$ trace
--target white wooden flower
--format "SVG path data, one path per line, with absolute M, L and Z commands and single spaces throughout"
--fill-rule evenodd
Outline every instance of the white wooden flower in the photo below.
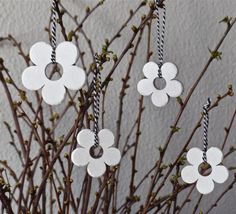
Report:
M 73 43 L 69 42 L 64 42 L 60 43 L 56 49 L 56 62 L 63 68 L 63 73 L 60 79 L 56 80 L 51 80 L 47 77 L 45 72 L 47 67 L 51 62 L 52 47 L 44 42 L 38 42 L 31 47 L 29 55 L 31 60 L 34 64 L 34 66 L 31 66 L 25 69 L 22 75 L 22 80 L 23 84 L 27 89 L 32 90 L 38 90 L 42 87 L 42 94 L 43 100 L 47 103 L 51 105 L 55 105 L 60 103 L 64 98 L 66 92 L 65 87 L 72 90 L 76 90 L 80 89 L 83 85 L 85 81 L 86 76 L 84 70 L 74 65 L 76 61 L 77 55 L 77 48 Z
M 117 165 L 120 161 L 121 157 L 120 151 L 116 148 L 112 147 L 114 143 L 114 137 L 113 133 L 109 130 L 108 129 L 104 129 L 100 130 L 98 134 L 99 140 L 99 144 L 102 149 L 102 153 L 101 157 L 97 158 L 92 157 L 90 153 L 90 151 L 94 144 L 94 136 L 95 138 L 94 132 L 93 132 L 89 129 L 85 129 L 81 131 L 80 131 L 77 137 L 77 141 L 78 143 L 81 147 L 74 150 L 71 157 L 73 163 L 78 166 L 83 166 L 87 165 L 87 170 L 90 176 L 94 177 L 98 177 L 102 175 L 103 175 L 106 170 L 106 165 L 111 166 Z
M 219 149 L 215 147 L 211 147 L 211 148 L 207 150 L 206 154 L 207 158 L 207 162 L 211 167 L 211 173 L 208 175 L 201 175 L 199 172 L 199 167 L 202 162 L 203 152 L 198 148 L 193 148 L 188 151 L 187 155 L 187 159 L 188 161 L 191 165 L 184 167 L 182 171 L 181 172 L 181 176 L 184 182 L 191 184 L 192 183 L 197 182 L 196 185 L 198 191 L 202 194 L 207 194 L 213 191 L 214 187 L 214 181 L 217 183 L 222 183 L 226 181 L 229 175 L 228 171 L 226 167 L 222 165 L 218 165 L 222 162 L 223 156 L 222 151 Z
M 144 96 L 148 96 L 151 95 L 151 99 L 154 105 L 158 107 L 162 107 L 168 103 L 169 97 L 176 97 L 180 96 L 183 90 L 183 86 L 182 85 L 178 80 L 174 80 L 177 74 L 177 67 L 172 63 L 168 62 L 163 64 L 161 68 L 161 70 L 162 76 L 165 81 L 165 87 L 162 89 L 157 89 L 155 86 L 154 82 L 156 78 L 159 78 L 158 75 L 159 66 L 154 62 L 149 62 L 144 65 L 143 70 L 144 75 L 146 78 L 142 80 L 140 80 L 137 86 L 137 89 L 140 94 Z

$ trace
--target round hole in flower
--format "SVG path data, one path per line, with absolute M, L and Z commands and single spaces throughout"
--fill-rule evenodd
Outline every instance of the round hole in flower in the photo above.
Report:
M 98 145 L 99 146 L 92 146 L 89 151 L 89 152 L 92 158 L 93 157 L 95 159 L 97 159 L 101 157 L 102 157 L 103 153 L 103 151 L 102 147 Z
M 153 82 L 154 87 L 159 90 L 161 90 L 165 88 L 166 86 L 166 82 L 164 78 L 156 77 Z
M 204 162 L 200 164 L 198 168 L 199 174 L 201 174 L 203 176 L 207 176 L 211 174 L 212 172 L 212 168 L 210 164 L 206 163 L 204 163 Z
M 58 80 L 62 77 L 63 71 L 63 70 L 62 66 L 58 63 L 54 62 L 56 63 L 50 63 L 46 66 L 45 70 L 45 74 L 48 79 L 54 81 Z

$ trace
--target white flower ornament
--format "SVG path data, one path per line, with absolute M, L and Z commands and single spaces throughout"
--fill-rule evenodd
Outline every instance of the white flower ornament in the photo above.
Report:
M 69 42 L 63 42 L 58 45 L 56 49 L 56 62 L 63 68 L 63 73 L 60 79 L 56 80 L 51 80 L 46 76 L 45 72 L 47 67 L 51 62 L 52 47 L 44 42 L 38 42 L 31 47 L 29 55 L 31 60 L 34 64 L 34 66 L 31 66 L 25 69 L 22 75 L 22 80 L 23 84 L 27 89 L 32 90 L 38 90 L 42 87 L 42 95 L 43 99 L 47 104 L 54 105 L 59 104 L 64 98 L 66 92 L 65 87 L 72 90 L 76 90 L 80 89 L 83 85 L 85 81 L 86 76 L 84 70 L 74 65 L 76 61 L 77 55 L 77 48 L 73 43 Z
M 114 137 L 113 133 L 109 130 L 108 129 L 104 129 L 100 130 L 98 134 L 99 140 L 99 145 L 102 149 L 102 153 L 101 157 L 97 158 L 92 157 L 90 153 L 91 148 L 94 146 L 94 142 L 95 134 L 89 129 L 85 129 L 81 131 L 80 131 L 77 137 L 77 141 L 78 143 L 81 147 L 74 150 L 71 157 L 73 163 L 78 166 L 86 166 L 87 164 L 87 171 L 90 176 L 95 177 L 99 177 L 103 175 L 106 170 L 106 165 L 111 166 L 117 165 L 120 161 L 121 157 L 120 151 L 116 148 L 112 147 L 114 143 Z
M 162 77 L 165 81 L 166 85 L 163 89 L 157 89 L 155 86 L 154 82 L 156 78 L 159 78 L 158 75 L 159 66 L 154 62 L 149 62 L 144 65 L 143 70 L 144 75 L 146 78 L 142 80 L 140 80 L 137 86 L 137 89 L 140 94 L 144 96 L 148 96 L 151 95 L 151 99 L 153 104 L 158 107 L 162 107 L 168 103 L 169 97 L 176 97 L 180 96 L 183 90 L 183 86 L 182 85 L 179 81 L 174 79 L 176 76 L 178 71 L 176 66 L 173 63 L 167 62 L 162 65 L 161 70 Z
M 207 194 L 213 191 L 214 187 L 214 182 L 219 183 L 224 183 L 227 179 L 229 175 L 229 173 L 226 167 L 222 165 L 218 165 L 222 162 L 223 156 L 222 151 L 219 149 L 215 147 L 211 147 L 211 148 L 207 150 L 206 154 L 207 158 L 207 162 L 211 167 L 211 172 L 210 174 L 205 176 L 200 174 L 199 171 L 199 167 L 202 162 L 203 152 L 198 148 L 193 148 L 188 151 L 187 155 L 187 159 L 188 161 L 191 165 L 184 167 L 182 171 L 181 172 L 181 176 L 184 182 L 191 184 L 197 181 L 196 186 L 197 190 L 202 194 Z

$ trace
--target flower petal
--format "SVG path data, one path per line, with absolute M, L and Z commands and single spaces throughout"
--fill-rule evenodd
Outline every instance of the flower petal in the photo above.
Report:
M 225 166 L 219 165 L 218 166 L 212 167 L 212 171 L 211 175 L 213 180 L 218 183 L 224 183 L 228 178 L 229 174 L 228 170 Z
M 86 76 L 84 70 L 79 67 L 75 66 L 64 66 L 63 68 L 63 72 L 62 81 L 65 86 L 69 89 L 73 90 L 77 90 L 81 88 L 84 85 Z
M 94 145 L 94 133 L 89 129 L 84 129 L 80 131 L 77 136 L 77 141 L 79 145 L 85 148 L 92 148 L 90 147 Z
M 198 167 L 203 161 L 202 156 L 203 156 L 203 152 L 198 148 L 194 147 L 195 148 L 191 148 L 187 153 L 187 159 L 189 163 Z
M 207 194 L 213 191 L 214 187 L 214 183 L 210 177 L 206 176 L 200 176 L 202 177 L 198 179 L 196 186 L 197 190 L 202 194 Z
M 143 71 L 144 75 L 146 78 L 154 80 L 157 76 L 158 78 L 158 72 L 159 68 L 157 64 L 154 62 L 149 62 L 145 64 L 143 68 Z
M 181 176 L 184 182 L 191 184 L 192 183 L 196 182 L 199 177 L 199 174 L 197 169 L 195 168 L 197 167 L 191 166 L 186 166 L 186 168 L 185 166 L 181 172 Z
M 103 149 L 105 149 L 113 145 L 114 143 L 114 136 L 112 132 L 108 129 L 104 129 L 100 130 L 98 134 L 99 140 L 99 142 Z
M 215 166 L 221 163 L 223 158 L 223 154 L 221 150 L 219 148 L 215 147 L 212 147 L 208 149 L 206 153 L 207 157 L 207 161 L 210 165 Z
M 120 162 L 121 156 L 121 155 L 120 151 L 116 148 L 109 148 L 107 149 L 106 149 L 102 152 L 104 152 L 102 157 L 107 165 L 112 166 L 116 165 Z
M 153 80 L 151 79 L 145 79 L 141 80 L 138 82 L 137 89 L 140 94 L 144 96 L 147 96 L 154 92 L 157 89 L 154 87 Z
M 44 42 L 38 42 L 31 47 L 30 52 L 30 58 L 32 62 L 36 65 L 41 66 L 45 66 L 51 62 L 52 47 L 48 44 Z
M 104 162 L 103 163 L 102 159 L 94 159 L 90 161 L 87 168 L 88 174 L 93 177 L 99 177 L 103 175 L 106 170 L 106 166 Z
M 171 80 L 175 78 L 178 72 L 178 70 L 176 66 L 176 65 L 170 62 L 167 62 L 162 65 L 161 70 L 163 78 L 165 78 L 167 80 Z
M 65 41 L 59 44 L 56 49 L 56 62 L 57 62 L 64 66 L 69 65 L 73 65 L 75 63 L 77 56 L 77 48 L 73 43 Z
M 152 102 L 155 106 L 160 107 L 165 106 L 168 102 L 169 99 L 166 93 L 162 90 L 158 90 L 156 89 L 153 93 L 151 97 Z
M 45 76 L 43 68 L 38 66 L 31 66 L 27 68 L 23 71 L 22 78 L 22 82 L 24 86 L 25 87 L 30 90 L 37 90 L 41 88 L 44 85 L 45 81 Z
M 87 165 L 90 159 L 90 154 L 89 156 L 88 150 L 87 150 L 83 148 L 78 148 L 74 150 L 71 155 L 71 159 L 74 164 L 78 166 L 83 166 Z
M 56 105 L 58 104 L 64 99 L 65 93 L 66 92 L 64 87 L 60 80 L 56 81 L 50 81 L 49 79 L 45 85 L 42 90 L 42 96 L 45 102 L 50 105 Z
M 169 80 L 171 81 L 167 81 L 167 83 L 165 89 L 164 89 L 167 94 L 171 97 L 177 97 L 181 95 L 183 90 L 183 86 L 182 85 L 179 81 L 175 80 Z

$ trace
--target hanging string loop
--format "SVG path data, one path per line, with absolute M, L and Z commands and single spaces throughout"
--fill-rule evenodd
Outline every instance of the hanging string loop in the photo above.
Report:
M 206 153 L 208 148 L 208 134 L 209 118 L 209 109 L 211 105 L 211 101 L 210 98 L 208 98 L 206 103 L 203 107 L 203 156 L 202 158 L 204 163 L 207 163 L 207 157 Z
M 101 85 L 101 81 L 100 64 L 100 60 L 97 53 L 96 55 L 95 53 L 95 66 L 96 66 L 94 70 L 93 83 L 93 102 L 94 120 L 94 129 L 95 139 L 94 146 L 97 147 L 99 146 L 99 139 L 98 135 L 99 129 L 99 125 L 100 107 L 100 103 Z
M 157 23 L 156 27 L 157 33 L 157 47 L 159 62 L 159 66 L 158 77 L 161 78 L 162 78 L 161 67 L 163 65 L 164 51 L 164 41 L 165 33 L 166 15 L 166 8 L 164 4 L 162 4 L 162 12 L 163 10 L 162 17 L 162 22 L 161 24 L 160 17 L 160 12 L 159 5 L 160 1 L 158 0 L 156 0 L 156 4 L 155 11 L 157 19 Z
M 57 5 L 56 0 L 52 0 L 52 16 L 51 33 L 51 42 L 52 50 L 51 59 L 52 63 L 56 63 L 56 44 L 57 46 L 56 30 L 57 18 L 56 7 Z

